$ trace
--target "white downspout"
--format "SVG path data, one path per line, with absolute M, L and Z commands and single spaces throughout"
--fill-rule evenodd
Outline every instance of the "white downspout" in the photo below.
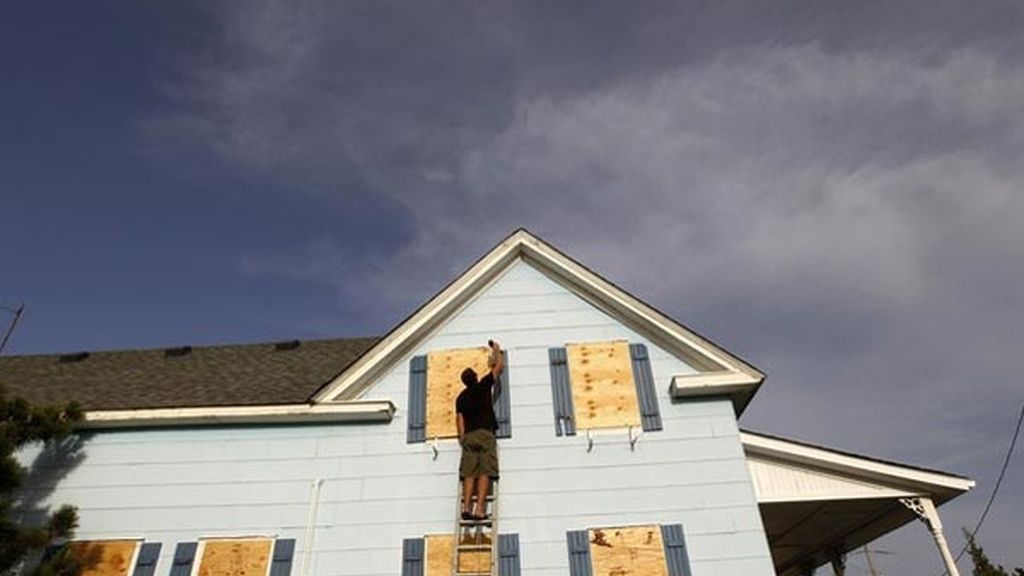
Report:
M 324 478 L 317 478 L 311 484 L 310 503 L 303 545 L 303 553 L 302 560 L 299 572 L 300 576 L 308 576 L 309 565 L 310 566 L 313 543 L 315 535 L 315 526 L 318 509 L 321 488 L 324 482 Z

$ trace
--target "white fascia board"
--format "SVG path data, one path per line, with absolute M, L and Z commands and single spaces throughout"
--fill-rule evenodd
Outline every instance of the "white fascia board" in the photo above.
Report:
M 741 373 L 760 384 L 764 377 L 758 370 L 655 310 L 597 275 L 524 230 L 519 230 L 497 246 L 361 357 L 313 398 L 314 403 L 353 399 L 383 370 L 491 283 L 518 258 L 535 265 L 588 301 L 629 324 L 680 357 L 707 370 Z
M 755 378 L 745 373 L 724 371 L 687 374 L 679 374 L 672 377 L 669 391 L 672 398 L 680 399 L 700 397 L 728 396 L 732 402 L 736 413 L 741 414 L 762 382 L 763 378 Z
M 741 439 L 745 452 L 778 459 L 793 464 L 803 464 L 890 484 L 895 488 L 910 486 L 930 494 L 953 491 L 958 492 L 966 492 L 975 486 L 975 481 L 951 475 L 921 470 L 835 452 L 830 450 L 812 447 L 801 444 L 741 431 Z
M 370 400 L 338 403 L 178 408 L 171 408 L 87 411 L 82 421 L 75 426 L 79 429 L 89 429 L 147 428 L 208 425 L 279 424 L 304 423 L 357 423 L 390 422 L 395 411 L 395 405 L 389 400 Z
M 838 501 L 861 500 L 891 499 L 929 496 L 929 494 L 919 491 L 892 489 L 893 490 L 879 491 L 858 495 L 845 493 L 804 495 L 796 496 L 765 496 L 757 495 L 757 504 L 786 504 L 796 502 L 833 502 Z
M 583 297 L 595 304 L 609 308 L 611 315 L 629 320 L 642 332 L 651 336 L 670 351 L 703 365 L 702 370 L 737 372 L 743 373 L 760 382 L 765 375 L 752 366 L 687 328 L 609 282 L 537 238 L 527 234 L 523 241 L 523 255 L 574 286 Z

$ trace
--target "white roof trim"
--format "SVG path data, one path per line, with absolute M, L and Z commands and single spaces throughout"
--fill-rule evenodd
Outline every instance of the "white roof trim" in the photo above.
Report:
M 747 462 L 754 484 L 758 504 L 824 501 L 912 497 L 921 495 L 918 491 L 896 488 L 876 482 L 808 466 L 804 464 L 785 462 L 748 453 Z
M 519 258 L 534 265 L 584 299 L 624 322 L 685 361 L 701 370 L 742 374 L 756 387 L 765 377 L 755 368 L 625 292 L 521 228 L 504 240 L 402 323 L 313 397 L 314 403 L 353 399 L 371 383 L 378 375 L 464 305 Z
M 756 379 L 744 373 L 723 371 L 687 374 L 679 374 L 672 377 L 669 392 L 672 397 L 681 399 L 686 398 L 717 396 L 728 396 L 731 400 L 737 414 L 741 414 L 749 403 L 763 379 Z
M 280 405 L 145 409 L 89 411 L 84 414 L 84 419 L 75 426 L 79 429 L 104 429 L 215 425 L 274 424 L 323 422 L 347 423 L 362 422 L 390 422 L 395 411 L 395 405 L 387 400 L 373 400 L 323 404 L 294 404 Z
M 872 481 L 896 491 L 908 491 L 936 496 L 940 501 L 944 501 L 975 486 L 975 482 L 969 479 L 933 471 L 922 470 L 893 463 L 888 463 L 822 448 L 814 447 L 794 442 L 741 431 L 741 440 L 748 457 L 762 457 L 779 460 L 791 465 L 835 472 L 841 475 Z

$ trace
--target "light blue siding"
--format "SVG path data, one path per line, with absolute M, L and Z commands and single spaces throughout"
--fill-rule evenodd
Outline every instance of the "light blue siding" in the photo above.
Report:
M 94 434 L 87 440 L 82 461 L 64 472 L 59 482 L 36 485 L 34 494 L 48 502 L 77 504 L 81 518 L 80 538 L 139 537 L 164 543 L 156 575 L 168 574 L 176 543 L 216 535 L 268 535 L 297 539 L 293 572 L 297 576 L 303 557 L 312 481 L 323 478 L 309 573 L 318 576 L 394 575 L 401 571 L 403 539 L 451 531 L 459 447 L 454 441 L 441 441 L 439 458 L 433 460 L 429 444 L 406 444 L 410 357 L 435 349 L 480 346 L 493 337 L 509 350 L 512 438 L 500 440 L 502 532 L 518 533 L 523 575 L 567 575 L 566 532 L 593 527 L 653 523 L 683 525 L 693 576 L 771 575 L 773 570 L 731 404 L 726 399 L 673 403 L 667 393 L 670 377 L 693 369 L 526 264 L 519 263 L 389 370 L 364 396 L 391 399 L 399 409 L 391 425 L 326 425 L 129 431 Z M 569 342 L 624 338 L 647 346 L 664 429 L 643 434 L 632 452 L 625 431 L 594 436 L 594 450 L 587 453 L 585 434 L 558 438 L 554 432 L 548 348 Z

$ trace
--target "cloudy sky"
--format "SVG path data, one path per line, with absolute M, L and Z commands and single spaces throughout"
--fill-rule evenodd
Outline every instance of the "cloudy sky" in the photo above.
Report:
M 978 489 L 943 509 L 950 539 L 959 548 L 959 527 L 974 525 L 992 488 L 1024 396 L 1019 376 L 1024 327 L 1024 7 L 1017 1 L 795 2 L 323 2 L 28 2 L 3 7 L 0 22 L 0 305 L 28 305 L 8 354 L 381 334 L 514 228 L 525 226 L 631 291 L 758 365 L 770 378 L 742 423 L 747 427 L 966 474 L 978 479 Z M 1024 565 L 1024 457 L 1016 458 L 980 538 L 1002 562 Z M 914 524 L 877 543 L 886 574 L 932 574 L 941 566 L 925 528 Z M 853 574 L 864 572 L 861 556 L 851 559 Z

